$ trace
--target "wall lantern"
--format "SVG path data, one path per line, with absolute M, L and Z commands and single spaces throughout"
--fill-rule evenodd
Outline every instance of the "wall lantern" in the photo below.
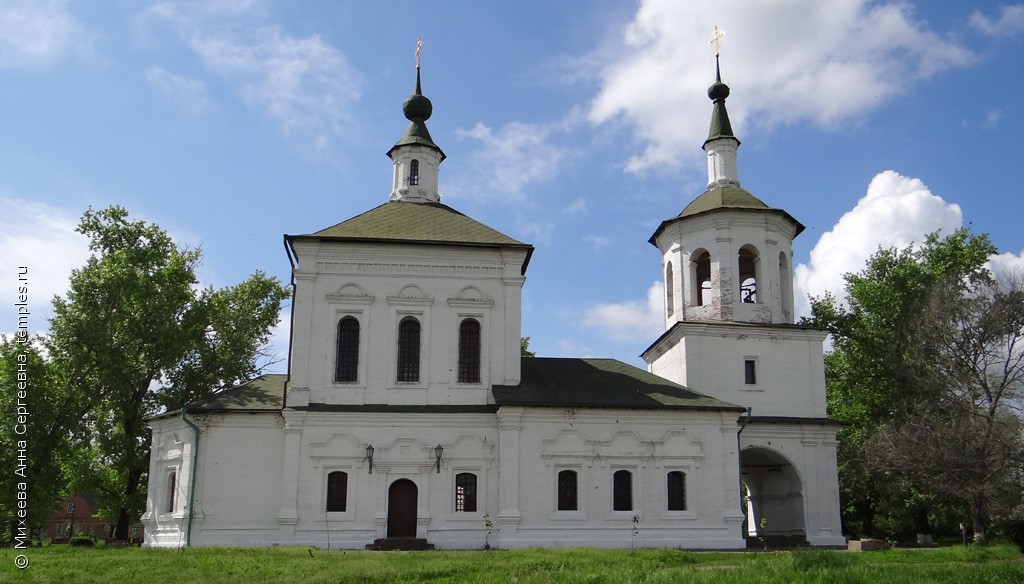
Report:
M 373 461 L 374 447 L 370 444 L 368 444 L 365 449 L 366 457 L 369 463 L 369 473 L 367 474 L 372 474 L 373 465 Z
M 440 474 L 440 467 L 441 459 L 443 452 L 443 447 L 439 444 L 434 448 L 434 452 L 436 459 L 436 465 L 437 473 Z

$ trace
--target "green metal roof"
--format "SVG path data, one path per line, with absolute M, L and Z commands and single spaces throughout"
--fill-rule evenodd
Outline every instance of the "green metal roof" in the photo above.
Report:
M 455 243 L 497 246 L 533 247 L 509 237 L 441 203 L 427 203 L 392 201 L 335 225 L 302 237 L 339 239 L 382 240 L 424 243 Z
M 216 393 L 204 399 L 187 406 L 188 412 L 237 411 L 278 411 L 282 409 L 284 402 L 284 394 L 287 375 L 283 374 L 267 374 L 242 384 Z
M 522 380 L 519 386 L 494 386 L 493 392 L 497 405 L 507 406 L 623 408 L 628 409 L 687 409 L 744 411 L 742 407 L 707 396 L 638 368 L 613 359 L 553 358 L 522 358 Z
M 767 212 L 780 215 L 795 225 L 796 230 L 794 235 L 798 235 L 806 228 L 788 213 L 781 209 L 772 208 L 744 189 L 734 186 L 711 188 L 699 196 L 688 205 L 676 216 L 661 223 L 649 240 L 652 245 L 656 245 L 656 239 L 667 226 L 675 222 L 696 216 L 719 211 L 733 210 Z
M 441 203 L 391 201 L 345 221 L 311 234 L 295 236 L 285 235 L 286 240 L 310 238 L 344 241 L 364 241 L 402 243 L 483 246 L 488 247 L 512 247 L 525 249 L 528 253 L 521 269 L 524 273 L 534 250 L 533 246 L 511 238 Z

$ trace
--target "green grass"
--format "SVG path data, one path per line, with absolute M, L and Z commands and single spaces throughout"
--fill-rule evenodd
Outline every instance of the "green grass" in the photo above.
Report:
M 671 549 L 643 550 L 546 549 L 476 552 L 399 552 L 325 551 L 302 548 L 194 548 L 177 551 L 130 548 L 72 548 L 65 545 L 26 550 L 32 565 L 21 571 L 14 564 L 17 550 L 5 549 L 0 553 L 0 582 L 66 582 L 80 584 L 95 582 L 225 583 L 300 582 L 304 584 L 363 583 L 397 584 L 417 582 L 480 583 L 635 583 L 656 584 L 679 582 L 714 583 L 866 583 L 870 582 L 1018 584 L 1024 581 L 1024 559 L 1016 549 L 1007 545 L 978 548 L 957 547 L 853 554 L 842 552 L 816 550 L 757 553 L 688 552 Z

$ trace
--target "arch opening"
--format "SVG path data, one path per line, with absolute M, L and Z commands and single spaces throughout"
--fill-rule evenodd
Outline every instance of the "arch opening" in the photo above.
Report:
M 741 451 L 741 477 L 746 497 L 746 528 L 745 535 L 749 538 L 766 538 L 777 543 L 805 542 L 805 531 L 802 481 L 793 465 L 787 458 L 771 449 L 752 447 Z

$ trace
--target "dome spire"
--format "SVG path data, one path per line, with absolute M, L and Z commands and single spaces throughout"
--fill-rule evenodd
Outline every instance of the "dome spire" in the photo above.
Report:
M 708 137 L 702 146 L 708 157 L 708 189 L 727 186 L 739 186 L 737 171 L 736 152 L 740 142 L 733 133 L 725 102 L 730 93 L 729 87 L 722 82 L 720 68 L 720 54 L 721 42 L 725 32 L 716 26 L 709 43 L 715 47 L 715 82 L 708 88 L 708 96 L 714 103 Z
M 394 170 L 393 190 L 389 198 L 393 201 L 438 202 L 440 197 L 437 191 L 438 185 L 438 166 L 445 157 L 443 151 L 434 143 L 425 123 L 432 116 L 432 102 L 422 94 L 421 75 L 421 56 L 422 42 L 418 37 L 415 55 L 416 61 L 416 81 L 414 93 L 406 99 L 403 105 L 403 114 L 409 121 L 407 128 L 398 141 L 386 154 L 393 160 Z

